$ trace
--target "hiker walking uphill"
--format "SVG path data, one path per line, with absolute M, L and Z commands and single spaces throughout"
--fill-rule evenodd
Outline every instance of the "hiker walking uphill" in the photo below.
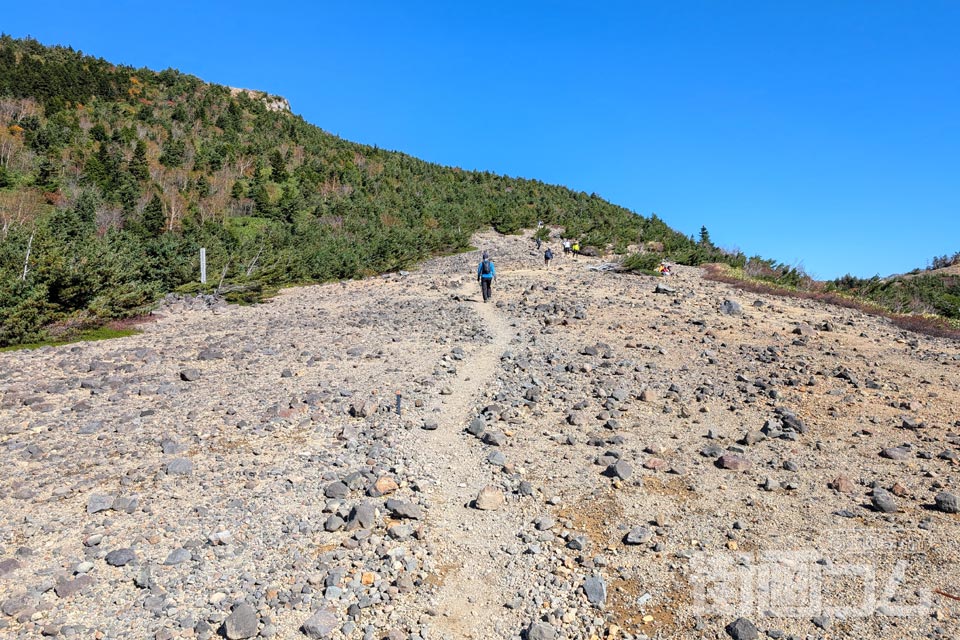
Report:
M 491 295 L 491 290 L 492 282 L 495 277 L 495 267 L 494 263 L 489 257 L 488 252 L 483 251 L 482 259 L 477 268 L 477 279 L 481 286 L 482 297 L 484 302 L 488 301 Z

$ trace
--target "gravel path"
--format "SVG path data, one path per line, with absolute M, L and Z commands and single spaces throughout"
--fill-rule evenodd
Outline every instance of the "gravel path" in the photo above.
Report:
M 423 439 L 421 452 L 424 463 L 438 468 L 437 490 L 431 497 L 434 505 L 430 518 L 435 522 L 434 535 L 442 544 L 438 559 L 442 575 L 435 598 L 440 616 L 437 627 L 447 638 L 494 637 L 509 629 L 498 624 L 504 609 L 498 586 L 502 581 L 503 569 L 490 559 L 511 542 L 517 518 L 505 508 L 480 514 L 468 510 L 480 491 L 491 483 L 489 466 L 477 452 L 477 446 L 465 438 L 462 431 L 476 415 L 476 407 L 483 391 L 498 383 L 497 375 L 502 354 L 506 351 L 511 329 L 493 304 L 483 302 L 475 294 L 475 283 L 469 281 L 459 290 L 459 297 L 470 302 L 481 322 L 491 334 L 491 341 L 460 362 L 455 381 L 451 384 L 452 394 L 445 397 L 437 419 L 442 427 Z M 514 526 L 504 524 L 503 519 L 510 519 Z

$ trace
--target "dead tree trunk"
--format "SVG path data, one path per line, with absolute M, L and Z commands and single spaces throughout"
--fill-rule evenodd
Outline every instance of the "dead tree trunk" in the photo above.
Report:
M 26 253 L 23 271 L 20 280 L 25 281 L 28 273 L 29 265 L 29 261 L 31 253 L 32 248 L 32 244 L 36 231 L 34 230 L 29 238 Z

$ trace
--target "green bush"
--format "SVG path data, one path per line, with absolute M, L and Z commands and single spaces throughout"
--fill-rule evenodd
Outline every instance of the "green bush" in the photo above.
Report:
M 627 271 L 644 273 L 650 275 L 655 274 L 657 268 L 663 259 L 660 254 L 649 252 L 635 253 L 625 257 L 621 263 L 621 268 Z

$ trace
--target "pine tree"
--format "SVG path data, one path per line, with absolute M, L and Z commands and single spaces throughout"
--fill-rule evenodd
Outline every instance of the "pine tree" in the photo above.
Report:
M 712 247 L 713 245 L 706 227 L 702 225 L 700 232 L 700 244 L 707 247 Z
M 129 171 L 132 176 L 138 180 L 145 180 L 149 178 L 149 167 L 146 155 L 146 144 L 142 139 L 138 139 L 136 145 L 133 155 L 129 163 Z
M 286 181 L 289 176 L 287 172 L 285 162 L 280 151 L 275 149 L 270 156 L 270 161 L 272 172 L 272 179 L 274 182 L 281 183 Z
M 159 195 L 155 194 L 144 210 L 142 216 L 141 225 L 144 235 L 148 237 L 155 237 L 161 235 L 165 229 L 166 218 L 163 209 L 162 202 Z

